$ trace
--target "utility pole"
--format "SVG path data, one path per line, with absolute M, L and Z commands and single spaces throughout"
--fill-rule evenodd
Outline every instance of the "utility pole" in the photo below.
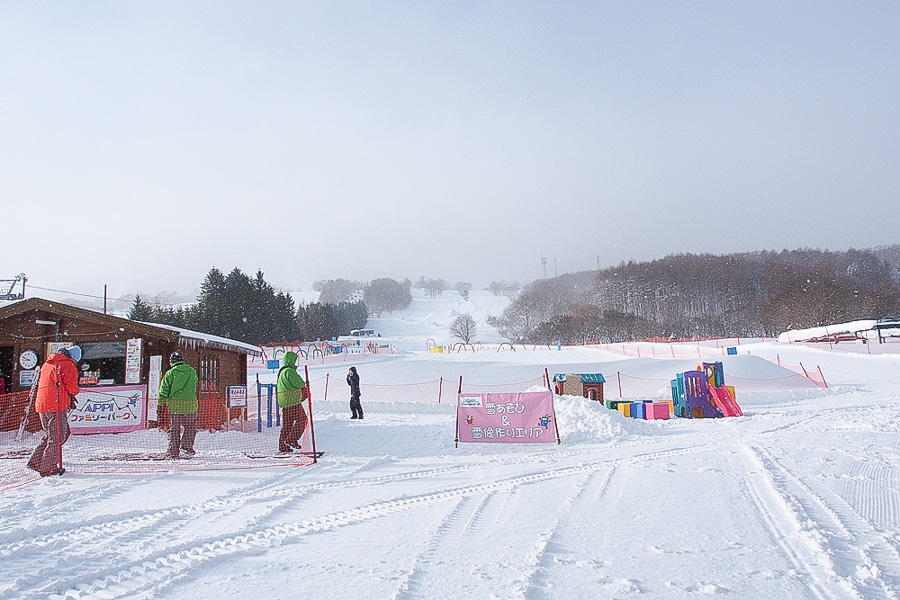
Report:
M 543 268 L 543 275 L 544 279 L 547 279 L 547 258 L 546 253 L 542 253 L 541 260 L 541 261 Z

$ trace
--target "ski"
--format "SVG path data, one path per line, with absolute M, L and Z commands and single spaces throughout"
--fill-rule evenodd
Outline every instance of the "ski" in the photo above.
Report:
M 319 459 L 325 452 L 302 452 L 280 453 L 263 453 L 243 452 L 244 456 L 253 459 L 265 459 L 269 458 L 278 459 L 289 459 L 296 456 L 314 457 Z
M 128 453 L 122 453 L 92 457 L 87 460 L 92 461 L 152 461 L 175 460 L 181 460 L 169 458 L 165 453 L 148 453 L 130 452 Z
M 36 367 L 35 370 L 34 376 L 29 393 L 28 401 L 24 415 L 17 432 L 15 439 L 16 441 L 20 441 L 24 433 L 28 421 L 33 408 L 36 396 L 36 391 L 38 386 L 40 371 L 40 367 Z
M 33 450 L 29 449 L 20 449 L 16 450 L 12 450 L 0 453 L 0 459 L 18 459 L 30 456 Z

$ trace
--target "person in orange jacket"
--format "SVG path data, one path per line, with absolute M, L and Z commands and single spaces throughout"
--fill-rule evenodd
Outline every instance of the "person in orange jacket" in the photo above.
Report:
M 70 432 L 68 421 L 69 410 L 75 407 L 75 398 L 79 392 L 77 362 L 81 359 L 82 353 L 80 346 L 72 346 L 51 354 L 40 370 L 35 404 L 35 408 L 39 415 L 44 434 L 43 438 L 33 452 L 27 464 L 28 468 L 39 472 L 42 477 L 65 473 L 61 462 L 62 446 L 68 439 Z

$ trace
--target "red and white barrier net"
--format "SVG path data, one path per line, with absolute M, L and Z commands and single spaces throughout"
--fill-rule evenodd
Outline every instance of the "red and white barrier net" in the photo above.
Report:
M 671 398 L 671 379 L 654 379 L 632 376 L 622 373 L 617 373 L 607 383 L 606 397 L 610 399 L 621 398 Z M 760 392 L 783 391 L 801 389 L 813 389 L 826 386 L 820 385 L 813 379 L 798 374 L 777 378 L 755 379 L 744 378 L 728 375 L 726 379 L 727 384 L 735 387 L 738 393 L 745 392 Z
M 308 465 L 317 461 L 312 407 L 318 404 L 328 410 L 350 400 L 343 380 L 331 381 L 327 376 L 309 381 L 312 396 L 302 404 L 309 420 L 298 450 L 285 454 L 278 453 L 281 417 L 272 383 L 247 386 L 246 408 L 229 408 L 223 394 L 215 390 L 201 393 L 198 431 L 194 446 L 196 454 L 189 459 L 164 459 L 168 444 L 166 415 L 162 413 L 137 430 L 119 433 L 74 433 L 63 448 L 63 465 L 68 473 L 143 473 Z M 0 491 L 37 479 L 39 475 L 26 466 L 29 457 L 43 436 L 38 416 L 27 409 L 29 392 L 0 395 Z M 544 376 L 525 381 L 497 384 L 478 384 L 451 378 L 415 383 L 385 385 L 361 384 L 362 401 L 365 411 L 397 402 L 416 404 L 455 404 L 458 391 L 471 394 L 529 390 L 534 386 L 548 387 Z M 669 398 L 671 379 L 649 379 L 617 372 L 606 374 L 605 398 Z M 800 365 L 800 374 L 757 380 L 728 376 L 727 382 L 740 392 L 825 387 L 820 369 L 812 371 Z
M 380 384 L 360 383 L 361 398 L 364 405 L 371 402 L 386 403 L 391 402 L 448 403 L 455 404 L 460 384 L 459 379 L 443 378 L 424 382 L 395 384 Z M 324 402 L 349 401 L 348 389 L 342 378 L 334 378 L 327 376 L 311 380 L 310 387 L 314 403 Z M 524 391 L 535 385 L 547 386 L 543 376 L 525 381 L 496 384 L 475 384 L 463 381 L 461 391 L 469 393 L 485 393 L 502 392 L 511 390 Z
M 118 433 L 79 433 L 75 426 L 63 447 L 63 465 L 67 473 L 136 473 L 236 469 L 278 466 L 301 466 L 316 463 L 316 455 L 311 400 L 304 401 L 303 407 L 307 417 L 307 425 L 299 442 L 300 448 L 288 453 L 279 452 L 279 435 L 281 431 L 281 413 L 274 399 L 258 398 L 254 390 L 246 409 L 227 408 L 226 400 L 216 397 L 199 399 L 198 430 L 194 444 L 195 455 L 187 459 L 183 452 L 178 459 L 165 458 L 168 445 L 168 418 L 164 411 L 144 429 Z M 38 415 L 28 407 L 28 391 L 0 396 L 0 491 L 37 479 L 40 475 L 27 467 L 29 458 L 44 436 Z M 77 417 L 70 413 L 70 420 Z

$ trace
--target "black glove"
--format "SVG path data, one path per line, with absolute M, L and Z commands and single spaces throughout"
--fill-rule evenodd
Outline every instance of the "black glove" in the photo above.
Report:
M 77 408 L 76 397 L 77 396 L 71 395 L 70 396 L 70 402 L 69 409 L 72 410 Z

